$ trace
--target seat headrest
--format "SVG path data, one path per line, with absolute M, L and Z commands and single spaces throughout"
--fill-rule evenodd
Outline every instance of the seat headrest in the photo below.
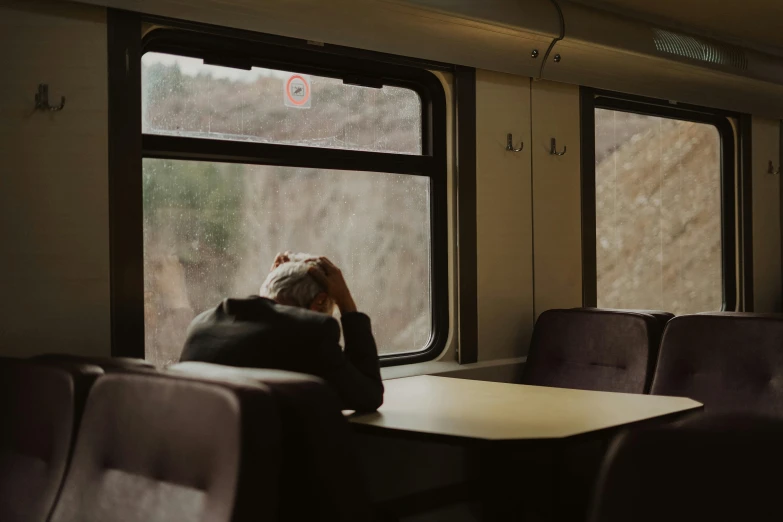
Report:
M 72 446 L 90 386 L 103 372 L 97 367 L 86 365 L 67 365 L 63 367 L 52 367 L 37 365 L 25 360 L 0 358 L 0 453 L 3 457 L 0 461 L 0 519 L 6 522 L 45 522 L 49 517 L 68 465 Z
M 709 413 L 750 411 L 760 414 L 783 415 L 783 390 L 777 384 L 783 377 L 783 315 L 760 314 L 712 313 L 680 316 L 670 321 L 663 336 L 657 370 L 652 388 L 653 394 L 687 396 L 703 403 Z
M 165 520 L 239 522 L 277 514 L 277 486 L 280 462 L 280 419 L 268 389 L 257 383 L 214 383 L 148 372 L 144 373 L 115 373 L 107 375 L 97 382 L 90 395 L 75 450 L 72 466 L 52 522 L 78 522 L 88 512 L 93 520 L 118 520 L 161 522 Z
M 630 393 L 644 393 L 648 391 L 658 350 L 662 328 L 660 321 L 651 315 L 637 312 L 579 308 L 547 310 L 540 315 L 535 325 L 527 361 L 523 369 L 523 384 Z
M 175 375 L 186 377 L 213 379 L 223 382 L 229 382 L 234 381 L 238 383 L 245 381 L 268 384 L 272 383 L 299 382 L 308 382 L 326 385 L 324 380 L 316 376 L 300 373 L 273 369 L 247 368 L 192 361 L 179 363 L 167 367 L 166 372 Z
M 119 357 L 109 357 L 85 356 L 70 354 L 51 353 L 35 356 L 29 360 L 41 364 L 84 364 L 98 366 L 107 372 L 129 370 L 156 370 L 156 366 L 151 362 L 143 359 Z

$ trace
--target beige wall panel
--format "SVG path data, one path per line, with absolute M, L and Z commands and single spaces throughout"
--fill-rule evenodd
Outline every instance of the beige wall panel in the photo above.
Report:
M 542 59 L 531 57 L 531 50 L 538 49 L 541 57 L 560 31 L 560 16 L 550 0 L 489 0 L 462 2 L 443 0 L 114 0 L 80 0 L 89 3 L 161 16 L 363 49 L 525 75 L 538 75 Z
M 580 114 L 579 87 L 547 81 L 538 81 L 532 83 L 532 107 L 533 129 L 532 157 L 533 173 L 533 214 L 534 236 L 535 309 L 536 317 L 547 309 L 582 306 L 582 290 L 580 146 Z M 558 151 L 568 148 L 565 156 L 550 155 L 551 138 L 556 138 Z
M 57 2 L 0 0 L 0 30 L 7 45 L 0 47 L 0 161 L 0 244 L 4 245 L 0 266 L 0 355 L 24 356 L 53 351 L 108 355 L 110 348 L 107 140 L 107 72 L 105 11 L 100 8 Z M 64 94 L 67 99 L 66 109 L 58 113 L 34 112 L 34 93 L 39 82 L 48 82 L 53 104 Z
M 711 34 L 715 37 L 740 41 L 756 42 L 762 46 L 766 45 L 783 48 L 783 34 L 780 30 L 780 20 L 783 16 L 783 4 L 775 0 L 746 0 L 742 2 L 715 1 L 707 3 L 702 1 L 660 0 L 653 2 L 649 0 L 602 0 L 602 7 L 614 8 L 620 13 L 626 13 L 669 25 L 674 24 L 680 27 L 690 27 L 702 34 Z M 595 3 L 591 0 L 574 0 L 587 5 Z
M 530 106 L 530 78 L 477 70 L 477 243 L 479 360 L 486 360 L 506 358 L 526 354 L 533 322 L 531 217 Z M 520 152 L 505 151 L 507 133 L 512 133 L 516 148 L 522 140 L 525 148 Z
M 696 67 L 654 56 L 640 55 L 614 48 L 595 46 L 581 41 L 563 40 L 557 43 L 550 56 L 561 54 L 562 60 L 557 64 L 550 58 L 543 69 L 542 78 L 554 81 L 586 86 L 740 112 L 764 115 L 771 117 L 783 116 L 783 86 L 742 76 L 726 74 L 705 68 Z
M 780 174 L 769 174 L 769 162 L 772 160 L 775 172 L 779 167 L 780 123 L 775 120 L 754 117 L 752 130 L 753 148 L 753 253 L 754 275 L 754 304 L 756 312 L 766 312 L 781 311 L 781 241 L 780 218 Z
M 699 62 L 663 53 L 657 49 L 652 26 L 648 23 L 637 21 L 600 10 L 559 0 L 566 28 L 565 38 L 555 44 L 540 77 L 550 80 L 623 92 L 771 117 L 783 117 L 783 62 L 779 57 L 743 49 L 743 55 L 747 61 L 747 67 L 740 69 Z M 562 58 L 558 63 L 553 60 L 558 54 Z

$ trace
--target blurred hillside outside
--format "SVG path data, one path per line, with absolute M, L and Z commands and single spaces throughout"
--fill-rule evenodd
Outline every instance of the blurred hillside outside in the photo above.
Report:
M 426 348 L 431 335 L 430 272 L 430 181 L 426 177 L 367 172 L 154 159 L 146 158 L 143 165 L 145 310 L 146 357 L 162 365 L 179 359 L 187 328 L 194 315 L 218 305 L 223 298 L 256 295 L 277 252 L 290 250 L 329 256 L 342 269 L 359 307 L 371 317 L 381 354 L 413 352 Z M 413 90 L 391 87 L 376 89 L 347 85 L 332 78 L 310 77 L 312 92 L 311 109 L 292 108 L 284 106 L 284 82 L 289 73 L 260 69 L 245 71 L 201 64 L 201 60 L 150 53 L 143 58 L 143 132 L 150 133 L 421 155 L 421 100 Z
M 720 310 L 723 302 L 721 187 L 721 145 L 719 131 L 711 125 L 601 109 L 596 109 L 596 210 L 597 294 L 599 307 L 635 309 L 655 309 L 681 314 Z

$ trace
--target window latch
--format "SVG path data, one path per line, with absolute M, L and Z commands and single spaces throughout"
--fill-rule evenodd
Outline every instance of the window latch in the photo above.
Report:
M 352 85 L 371 88 L 379 89 L 383 88 L 384 84 L 383 79 L 379 77 L 374 77 L 353 75 L 343 77 L 343 83 L 347 85 Z
M 253 65 L 251 61 L 238 57 L 213 56 L 205 56 L 202 62 L 206 65 L 210 65 L 226 67 L 235 69 L 251 71 Z

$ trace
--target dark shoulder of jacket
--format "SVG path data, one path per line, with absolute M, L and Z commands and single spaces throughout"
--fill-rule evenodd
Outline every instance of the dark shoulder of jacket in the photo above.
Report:
M 187 336 L 190 337 L 203 332 L 210 332 L 215 326 L 223 324 L 229 324 L 239 321 L 248 320 L 252 321 L 258 316 L 264 314 L 258 312 L 265 307 L 270 307 L 265 301 L 272 302 L 257 296 L 251 297 L 245 299 L 239 298 L 225 298 L 215 307 L 207 310 L 199 314 L 190 324 L 187 331 Z
M 304 329 L 315 337 L 324 338 L 329 341 L 339 342 L 340 334 L 341 330 L 338 321 L 332 316 L 302 308 L 289 306 L 275 303 L 274 310 L 278 316 L 287 318 L 286 320 Z
M 269 299 L 258 296 L 253 296 L 246 298 L 226 298 L 216 308 L 200 314 L 193 322 L 189 331 L 209 330 L 219 324 L 265 323 L 290 332 L 295 332 L 301 337 L 321 340 L 325 338 L 330 341 L 339 342 L 340 332 L 339 324 L 336 319 L 328 315 L 301 308 L 279 304 Z
M 223 306 L 223 301 L 215 307 L 202 312 L 193 319 L 187 329 L 186 335 L 189 336 L 202 327 L 213 324 L 220 313 Z

